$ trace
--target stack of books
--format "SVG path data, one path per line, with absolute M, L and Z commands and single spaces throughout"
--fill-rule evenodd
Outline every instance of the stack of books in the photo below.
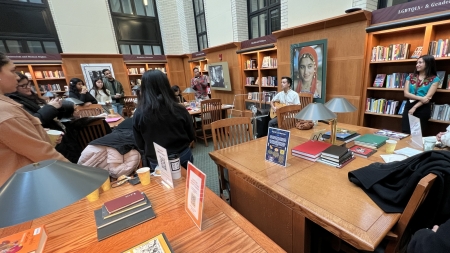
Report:
M 318 141 L 312 140 L 310 140 L 306 142 L 299 145 L 295 147 L 291 150 L 293 156 L 294 156 L 307 160 L 312 161 L 314 162 L 318 160 L 322 152 L 326 149 L 332 145 L 329 143 Z
M 127 194 L 107 202 L 101 208 L 94 211 L 97 229 L 97 236 L 99 241 L 132 227 L 156 217 L 149 200 L 145 194 L 139 191 L 134 191 L 134 192 Z
M 336 136 L 336 140 L 342 141 L 343 142 L 348 143 L 354 140 L 360 136 L 357 132 L 349 130 L 343 129 L 337 129 Z M 325 139 L 330 139 L 331 137 L 331 132 L 329 131 L 325 133 L 321 136 Z
M 385 144 L 386 140 L 390 139 L 389 138 L 385 136 L 380 136 L 372 134 L 365 134 L 365 135 L 358 137 L 360 138 L 355 139 L 355 144 L 361 146 L 373 149 L 377 149 Z
M 352 151 L 345 147 L 335 145 L 331 145 L 331 146 L 324 150 L 321 154 L 319 160 L 318 158 L 318 162 L 338 168 L 342 168 L 343 167 L 352 161 L 354 158 Z

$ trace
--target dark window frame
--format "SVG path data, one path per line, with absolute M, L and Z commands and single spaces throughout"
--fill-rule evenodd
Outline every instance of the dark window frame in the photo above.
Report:
M 378 1 L 377 9 L 381 9 L 383 8 L 390 7 L 392 6 L 387 6 L 387 1 L 389 0 L 378 0 Z M 407 0 L 407 2 L 411 2 L 416 0 Z
M 265 7 L 260 8 L 255 11 L 251 12 L 251 0 L 247 0 L 248 20 L 248 29 L 249 39 L 252 39 L 252 28 L 251 19 L 255 17 L 258 17 L 262 14 L 266 14 L 266 19 L 267 21 L 265 29 L 265 34 L 261 34 L 261 28 L 260 19 L 258 18 L 258 37 L 254 37 L 256 38 L 264 36 L 271 34 L 272 30 L 271 17 L 270 15 L 271 11 L 278 9 L 278 16 L 280 20 L 280 27 L 281 25 L 281 1 L 279 0 L 276 3 L 270 4 L 270 0 L 264 0 L 265 4 L 266 3 Z M 259 0 L 257 3 L 259 7 Z
M 206 21 L 204 5 L 204 0 L 197 0 L 193 0 L 192 3 L 193 3 L 194 17 L 195 24 L 196 30 L 196 34 L 198 50 L 199 52 L 206 48 L 208 48 L 208 37 L 207 32 Z M 199 27 L 202 25 L 197 23 L 197 18 L 200 18 L 201 20 L 202 16 L 205 21 L 205 29 L 203 32 L 199 32 Z M 196 10 L 195 5 L 195 1 L 198 3 L 201 1 L 202 7 L 202 11 L 197 13 Z M 206 36 L 206 45 L 203 45 L 203 49 L 201 46 L 199 37 L 200 38 L 204 36 Z M 200 6 L 199 4 L 199 8 L 200 10 Z
M 18 8 L 22 7 L 27 8 L 34 8 L 38 9 L 43 12 L 44 21 L 47 25 L 49 32 L 53 37 L 44 36 L 43 34 L 19 33 L 14 34 L 0 33 L 0 40 L 3 44 L 8 53 L 10 52 L 6 43 L 6 40 L 13 40 L 18 41 L 22 48 L 23 53 L 31 53 L 28 46 L 27 41 L 39 41 L 45 54 L 45 46 L 44 48 L 43 42 L 53 42 L 56 44 L 58 52 L 62 54 L 62 49 L 60 43 L 53 18 L 51 14 L 49 5 L 47 0 L 42 0 L 42 3 L 32 3 L 27 0 L 27 2 L 23 2 L 8 0 L 0 0 L 0 6 L 3 4 L 18 6 Z
M 137 15 L 136 7 L 135 4 L 134 0 L 130 0 L 131 7 L 133 14 L 123 13 L 123 9 L 122 2 L 123 1 L 119 0 L 120 8 L 121 12 L 113 12 L 112 9 L 111 2 L 112 1 L 108 0 L 108 2 L 110 9 L 111 14 L 118 15 L 122 15 L 126 17 L 132 16 L 137 17 L 158 18 L 157 17 L 156 0 L 152 0 L 155 13 L 155 16 L 149 16 L 147 15 L 147 11 L 144 7 L 145 14 L 146 14 L 145 16 L 141 15 Z

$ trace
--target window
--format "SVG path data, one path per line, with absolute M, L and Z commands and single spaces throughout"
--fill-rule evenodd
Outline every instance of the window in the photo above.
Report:
M 0 52 L 13 53 L 45 53 L 56 54 L 60 53 L 59 49 L 56 42 L 52 41 L 48 41 L 26 40 L 11 40 L 5 39 L 7 40 L 0 40 Z
M 205 48 L 208 48 L 207 35 L 205 16 L 203 0 L 193 0 L 196 29 L 197 34 L 198 50 L 201 51 Z
M 394 5 L 410 2 L 414 1 L 416 0 L 378 0 L 378 9 L 384 8 L 386 7 L 390 7 Z
M 156 9 L 155 0 L 109 0 L 112 19 L 120 52 L 123 54 L 143 55 L 151 55 L 162 54 L 162 42 L 160 28 Z
M 12 1 L 22 2 L 35 3 L 39 4 L 43 4 L 43 0 L 14 0 Z
M 248 0 L 248 7 L 249 29 L 249 35 L 250 39 L 256 38 L 270 34 L 274 31 L 281 30 L 281 19 L 280 4 L 280 0 Z

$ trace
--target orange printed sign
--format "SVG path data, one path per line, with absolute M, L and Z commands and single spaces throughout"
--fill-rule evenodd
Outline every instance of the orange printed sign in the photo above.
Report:
M 185 193 L 185 209 L 188 214 L 192 219 L 198 228 L 201 230 L 202 218 L 203 209 L 204 201 L 204 195 L 206 179 L 206 174 L 201 171 L 189 162 L 187 168 L 186 192 Z

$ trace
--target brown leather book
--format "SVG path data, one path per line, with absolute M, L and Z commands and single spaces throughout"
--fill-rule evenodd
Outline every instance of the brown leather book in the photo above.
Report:
M 112 200 L 104 203 L 104 205 L 106 209 L 109 213 L 113 213 L 136 203 L 144 200 L 144 198 L 143 194 L 139 191 L 134 191 L 134 192 L 127 194 Z

